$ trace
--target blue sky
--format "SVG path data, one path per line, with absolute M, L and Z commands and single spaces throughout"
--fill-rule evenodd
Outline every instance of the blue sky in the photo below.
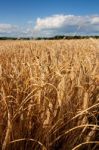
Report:
M 99 0 L 0 0 L 0 36 L 53 36 L 59 34 L 99 34 Z

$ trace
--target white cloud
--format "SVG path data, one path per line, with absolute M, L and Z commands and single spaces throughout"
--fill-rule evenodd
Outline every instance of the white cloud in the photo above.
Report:
M 55 29 L 53 28 L 57 29 L 55 28 L 60 28 L 64 26 L 75 25 L 81 25 L 79 24 L 83 21 L 86 21 L 84 20 L 88 18 L 86 17 L 83 18 L 82 16 L 66 15 L 54 15 L 54 16 L 43 18 L 44 19 L 39 18 L 37 19 L 36 24 L 34 29 L 36 30 L 47 29 Z
M 97 30 L 99 34 L 99 17 L 98 15 L 94 16 L 84 16 L 68 15 L 64 15 L 60 14 L 62 15 L 55 15 L 43 18 L 37 18 L 34 29 L 35 32 L 40 34 L 41 35 L 46 36 L 46 32 L 48 36 L 48 32 L 49 34 L 49 36 L 56 34 L 67 34 L 71 33 L 71 34 L 75 33 L 80 34 L 96 34 Z
M 66 19 L 69 17 L 71 18 L 73 16 L 68 16 L 58 15 L 54 15 L 56 16 L 49 17 L 43 18 L 45 19 L 38 18 L 36 22 L 36 25 L 34 29 L 37 30 L 39 30 L 47 28 L 47 29 L 54 28 L 59 28 L 64 24 Z
M 16 32 L 18 30 L 18 26 L 9 24 L 0 24 L 0 33 L 9 33 Z
M 9 24 L 0 23 L 0 36 L 9 36 L 13 37 L 11 36 L 20 37 L 26 37 L 24 36 L 28 37 L 26 36 L 32 36 L 33 34 L 33 26 L 32 29 L 29 25 L 29 28 L 27 24 L 25 26 L 21 26 Z
M 96 17 L 92 17 L 91 23 L 94 24 L 98 24 L 99 26 L 99 16 L 94 16 Z
M 99 15 L 86 16 L 74 15 L 67 15 L 59 14 L 61 15 L 57 15 L 49 16 L 44 18 L 40 18 L 40 17 L 35 20 L 37 21 L 31 21 L 33 20 L 27 21 L 28 22 L 24 25 L 19 25 L 21 26 L 16 25 L 0 23 L 0 36 L 32 36 L 34 37 L 43 36 L 47 37 L 45 36 L 63 35 L 67 35 L 82 34 L 94 34 L 99 35 Z

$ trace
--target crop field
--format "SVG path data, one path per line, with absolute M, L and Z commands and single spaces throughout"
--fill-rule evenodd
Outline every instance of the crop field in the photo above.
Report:
M 38 41 L 34 40 L 26 41 L 19 40 L 13 41 L 0 41 L 0 150 L 99 150 L 99 40 L 93 39 L 71 40 L 63 40 L 44 40 Z

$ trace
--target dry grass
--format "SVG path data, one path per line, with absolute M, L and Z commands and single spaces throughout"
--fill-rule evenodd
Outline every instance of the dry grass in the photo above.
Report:
M 90 40 L 76 40 L 44 41 L 0 41 L 0 109 L 0 149 L 5 150 L 80 150 L 86 149 L 91 150 L 99 150 L 99 49 L 98 40 L 88 39 Z

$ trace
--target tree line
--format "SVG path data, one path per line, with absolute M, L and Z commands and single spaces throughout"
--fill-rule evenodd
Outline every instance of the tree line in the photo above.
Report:
M 17 37 L 19 38 L 15 37 L 0 37 L 0 40 L 54 40 L 67 39 L 67 40 L 74 39 L 87 39 L 92 38 L 99 39 L 99 36 L 82 36 L 78 35 L 72 36 L 66 36 L 62 35 L 64 36 L 58 35 L 57 36 L 49 37 L 39 37 L 35 38 L 31 37 L 19 37 L 21 38 Z

